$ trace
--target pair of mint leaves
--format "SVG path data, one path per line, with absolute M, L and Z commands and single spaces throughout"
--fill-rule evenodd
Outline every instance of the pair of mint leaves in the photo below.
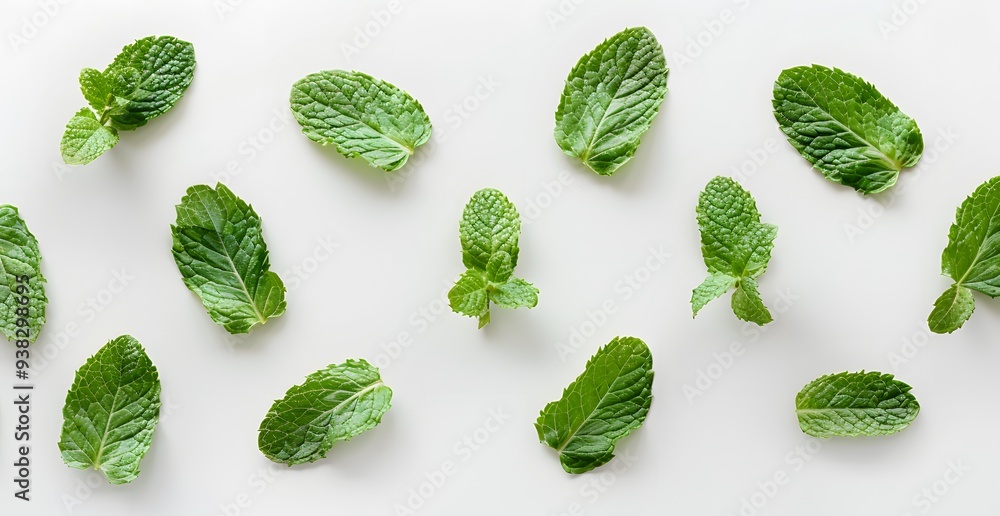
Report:
M 123 335 L 107 343 L 78 370 L 67 396 L 63 412 L 64 420 L 59 446 L 64 463 L 79 469 L 100 469 L 111 484 L 129 483 L 137 478 L 141 461 L 149 450 L 159 417 L 161 386 L 157 370 L 141 344 L 130 335 Z M 348 439 L 378 424 L 390 404 L 392 391 L 382 383 L 377 369 L 363 360 L 350 360 L 340 365 L 333 365 L 309 375 L 303 384 L 291 388 L 282 399 L 275 402 L 259 427 L 259 449 L 271 460 L 291 465 L 314 461 L 324 456 L 336 441 Z
M 629 28 L 608 39 L 580 59 L 569 75 L 556 112 L 555 141 L 564 152 L 579 159 L 599 175 L 611 175 L 634 155 L 642 135 L 649 127 L 666 93 L 667 66 L 663 50 L 651 32 L 645 28 Z M 337 151 L 348 157 L 361 157 L 372 166 L 391 171 L 402 167 L 418 146 L 429 140 L 431 133 L 431 122 L 418 101 L 398 87 L 360 72 L 333 70 L 311 74 L 294 84 L 290 98 L 292 112 L 308 138 L 323 145 L 333 145 Z M 486 280 L 469 279 L 469 289 Z
M 63 160 L 68 164 L 82 165 L 89 163 L 116 145 L 119 140 L 119 131 L 134 130 L 169 110 L 176 104 L 192 81 L 195 64 L 194 50 L 192 44 L 170 36 L 149 36 L 126 46 L 104 71 L 88 68 L 81 71 L 79 79 L 82 92 L 89 105 L 75 114 L 68 123 L 60 145 Z
M 286 304 L 284 297 L 285 288 L 279 276 L 270 270 L 269 255 L 262 233 L 261 220 L 253 208 L 220 183 L 214 189 L 206 185 L 191 186 L 176 209 L 178 218 L 173 226 L 173 256 L 188 288 L 198 295 L 212 319 L 232 333 L 246 333 L 253 327 L 283 314 Z M 460 225 L 463 262 L 467 268 L 447 296 L 455 313 L 478 318 L 480 329 L 490 322 L 490 303 L 506 308 L 535 307 L 538 300 L 538 289 L 528 282 L 513 275 L 519 253 L 520 218 L 515 206 L 497 189 L 484 189 L 475 193 L 464 210 Z
M 651 351 L 642 340 L 630 337 L 619 337 L 599 350 L 588 362 L 584 372 L 566 388 L 561 399 L 547 404 L 540 414 L 535 425 L 540 440 L 558 451 L 561 464 L 569 473 L 582 473 L 611 461 L 616 442 L 643 424 L 652 401 L 651 393 L 653 376 Z M 290 465 L 312 462 L 324 457 L 336 442 L 347 440 L 376 426 L 390 406 L 392 391 L 382 381 L 377 369 L 364 360 L 348 360 L 345 364 L 333 365 L 307 376 L 305 382 L 288 390 L 283 398 L 275 401 L 259 427 L 258 445 L 263 454 L 273 461 Z
M 150 448 L 154 431 L 159 418 L 161 384 L 155 367 L 141 344 L 128 334 L 108 342 L 78 370 L 67 396 L 63 412 L 64 420 L 59 446 L 64 462 L 71 467 L 82 469 L 93 468 L 101 470 L 111 484 L 129 483 L 138 477 L 140 463 Z M 275 401 L 259 427 L 259 449 L 271 460 L 289 465 L 315 461 L 324 456 L 336 441 L 349 439 L 377 425 L 390 405 L 392 391 L 382 383 L 377 369 L 364 360 L 348 360 L 345 364 L 333 365 L 309 375 L 303 384 L 291 388 L 282 399 Z

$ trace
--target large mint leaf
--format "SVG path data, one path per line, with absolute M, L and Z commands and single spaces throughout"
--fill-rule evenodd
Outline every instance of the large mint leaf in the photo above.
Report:
M 823 376 L 805 386 L 798 394 L 795 401 L 797 415 L 800 427 L 804 433 L 818 437 L 847 436 L 869 436 L 893 434 L 906 428 L 916 417 L 919 411 L 919 405 L 910 391 L 911 387 L 888 374 L 863 371 L 859 373 L 841 373 Z
M 63 135 L 60 147 L 61 154 L 65 163 L 73 165 L 83 165 L 89 163 L 117 144 L 119 140 L 117 129 L 102 124 L 91 110 L 87 108 L 83 108 L 75 115 L 70 120 Z
M 570 473 L 581 473 L 589 471 L 610 461 L 618 441 L 642 425 L 652 402 L 651 388 L 653 379 L 651 351 L 642 340 L 631 337 L 617 337 L 599 351 L 589 360 L 583 373 L 565 389 L 561 398 L 546 405 L 535 424 L 539 439 L 557 451 L 564 470 Z
M 377 369 L 364 360 L 348 360 L 345 364 L 331 365 L 308 376 L 303 384 L 294 386 L 288 390 L 283 398 L 274 402 L 259 427 L 258 444 L 262 453 L 272 461 L 291 465 L 315 461 L 324 457 L 336 442 L 348 440 L 378 425 L 383 415 L 390 407 L 392 390 L 383 384 Z
M 36 340 L 44 324 L 47 300 L 44 289 L 45 279 L 41 272 L 40 266 L 41 256 L 37 241 L 13 205 L 0 205 L 0 264 L 3 270 L 0 277 L 0 328 L 8 339 L 26 340 L 31 343 Z
M 731 179 L 718 176 L 711 180 L 700 195 L 697 210 L 697 219 L 701 235 L 702 253 L 710 276 L 693 291 L 691 301 L 694 317 L 711 300 L 721 296 L 732 288 L 736 288 L 732 298 L 732 308 L 739 319 L 762 325 L 772 321 L 772 317 L 760 298 L 756 279 L 766 270 L 777 231 L 777 226 L 760 222 L 760 216 L 752 195 Z
M 418 146 L 427 142 L 431 133 L 431 123 L 419 102 L 398 87 L 360 72 L 333 70 L 310 74 L 293 85 L 290 98 L 292 112 L 308 138 L 324 145 L 333 145 L 338 152 L 348 157 L 361 157 L 373 166 L 390 172 L 402 167 Z
M 171 36 L 149 36 L 125 47 L 103 74 L 111 86 L 114 98 L 109 108 L 108 117 L 115 128 L 128 130 L 140 127 L 173 107 L 193 80 L 195 58 L 193 45 Z
M 59 446 L 64 462 L 69 466 L 80 469 L 93 468 L 102 470 L 111 484 L 122 484 L 130 482 L 138 476 L 140 462 L 149 449 L 159 413 L 161 389 L 157 371 L 141 345 L 131 336 L 123 335 L 107 343 L 79 369 L 68 393 L 63 411 L 64 421 Z
M 270 268 L 268 251 L 262 235 L 261 220 L 253 209 L 224 185 L 220 184 L 214 189 L 206 185 L 191 186 L 176 208 L 177 216 L 176 224 L 171 227 L 173 238 L 173 255 L 188 288 L 199 296 L 212 319 L 234 334 L 248 332 L 251 328 L 283 313 L 286 307 L 283 282 Z
M 916 122 L 901 111 L 869 83 L 845 71 L 814 65 L 795 67 L 782 71 L 774 85 L 773 96 L 774 115 L 790 143 L 818 170 L 831 180 L 867 194 L 880 192 L 894 185 L 902 168 L 915 166 L 923 152 L 923 140 Z
M 463 262 L 467 270 L 448 294 L 451 307 L 457 313 L 472 317 L 478 317 L 480 329 L 490 322 L 489 305 L 491 301 L 501 307 L 510 308 L 526 307 L 531 308 L 537 305 L 538 289 L 526 281 L 512 276 L 519 252 L 520 219 L 516 208 L 502 192 L 488 188 L 476 192 L 465 207 L 460 224 L 460 239 L 463 252 Z
M 459 229 L 460 240 L 463 252 L 463 262 L 466 267 L 486 270 L 494 255 L 502 252 L 509 256 L 510 267 L 516 267 L 519 253 L 518 243 L 521 225 L 519 215 L 516 208 L 502 192 L 490 187 L 476 192 L 464 209 Z
M 930 329 L 937 333 L 950 333 L 960 328 L 974 311 L 974 301 L 971 290 L 975 290 L 994 298 L 1000 295 L 1000 176 L 991 179 L 980 185 L 957 209 L 956 218 L 949 231 L 949 242 L 942 254 L 942 273 L 954 280 L 954 284 L 938 298 L 928 320 Z
M 569 74 L 556 113 L 555 140 L 566 154 L 579 158 L 587 166 L 600 175 L 610 175 L 632 158 L 640 142 L 640 138 L 649 127 L 665 96 L 668 70 L 663 50 L 652 33 L 644 27 L 626 29 L 606 40 L 589 53 L 583 56 Z

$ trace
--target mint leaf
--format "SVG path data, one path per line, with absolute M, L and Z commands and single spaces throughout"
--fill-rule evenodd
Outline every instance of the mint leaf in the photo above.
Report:
M 65 163 L 73 165 L 83 165 L 89 163 L 117 144 L 119 140 L 118 132 L 115 128 L 103 125 L 98 120 L 95 114 L 89 108 L 83 108 L 75 115 L 71 119 L 67 125 L 60 146 L 61 153 Z
M 556 113 L 555 140 L 565 153 L 578 158 L 593 171 L 601 175 L 610 175 L 632 158 L 640 142 L 640 138 L 650 126 L 665 96 L 668 70 L 662 48 L 652 33 L 644 27 L 626 29 L 606 40 L 580 59 L 567 78 Z
M 710 301 L 725 294 L 730 288 L 736 288 L 732 298 L 732 307 L 738 318 L 761 325 L 771 322 L 772 317 L 760 298 L 756 279 L 766 270 L 777 231 L 777 226 L 760 222 L 760 216 L 752 195 L 731 179 L 719 175 L 709 182 L 704 191 L 700 194 L 697 209 L 697 218 L 701 234 L 702 252 L 710 276 L 693 291 L 691 300 L 693 317 Z
M 488 284 L 482 271 L 474 269 L 470 269 L 463 273 L 452 289 L 448 293 L 449 302 L 454 312 L 471 317 L 480 317 L 480 328 L 489 323 L 489 299 Z
M 0 205 L 0 264 L 3 270 L 0 276 L 0 329 L 8 339 L 26 340 L 31 343 L 36 340 L 44 324 L 47 300 L 44 289 L 45 279 L 40 270 L 41 256 L 37 241 L 25 224 L 16 207 L 9 205 Z
M 64 420 L 59 446 L 64 463 L 78 469 L 94 468 L 102 470 L 111 484 L 129 483 L 138 476 L 140 462 L 149 449 L 159 413 L 161 389 L 157 371 L 140 343 L 127 334 L 108 342 L 80 368 L 68 393 L 63 411 Z
M 731 301 L 733 311 L 737 316 L 741 320 L 754 322 L 759 325 L 767 324 L 773 320 L 771 315 L 763 303 L 758 290 L 758 283 L 752 277 L 745 277 L 740 280 L 736 290 L 733 294 Z
M 104 76 L 110 80 L 114 94 L 114 101 L 107 115 L 113 125 L 119 129 L 130 130 L 144 125 L 150 120 L 166 112 L 176 104 L 192 81 L 195 64 L 194 48 L 192 44 L 170 36 L 149 36 L 125 47 L 104 72 Z
M 601 349 L 589 360 L 583 373 L 565 389 L 561 398 L 546 405 L 535 424 L 539 439 L 557 451 L 564 470 L 570 473 L 584 473 L 611 461 L 617 441 L 642 425 L 652 402 L 651 392 L 653 377 L 651 352 L 642 340 L 631 337 L 617 337 Z
M 107 107 L 112 91 L 112 85 L 98 69 L 86 68 L 80 72 L 79 81 L 81 86 L 81 90 L 85 98 L 93 109 L 98 112 L 102 112 Z
M 431 133 L 431 123 L 419 102 L 398 87 L 360 72 L 333 70 L 310 74 L 293 85 L 290 99 L 292 112 L 308 138 L 323 145 L 333 145 L 338 152 L 349 158 L 360 156 L 372 166 L 391 171 L 402 167 L 418 146 L 427 142 Z
M 845 71 L 814 65 L 795 67 L 782 71 L 774 85 L 773 100 L 774 115 L 789 141 L 812 165 L 829 179 L 867 194 L 881 192 L 895 184 L 901 169 L 917 165 L 923 150 L 923 139 L 916 122 L 903 113 L 868 82 Z
M 127 46 L 103 72 L 88 67 L 81 71 L 79 79 L 82 93 L 94 111 L 84 108 L 70 120 L 61 142 L 61 153 L 66 164 L 82 165 L 89 163 L 118 143 L 118 130 L 133 130 L 171 109 L 177 102 L 192 81 L 195 62 L 193 46 L 189 43 L 170 36 L 149 36 Z
M 494 288 L 490 292 L 490 300 L 497 305 L 504 308 L 515 308 L 524 307 L 531 308 L 537 305 L 538 297 L 538 289 L 524 280 L 519 278 L 512 278 L 505 282 L 498 284 L 494 284 Z
M 997 265 L 1000 258 L 1000 175 L 981 184 L 957 209 L 956 218 L 949 231 L 949 242 L 942 254 L 942 273 L 955 281 L 952 287 L 939 297 L 928 320 L 930 329 L 937 333 L 950 333 L 960 328 L 971 315 L 974 309 L 974 301 L 971 290 L 978 291 L 992 298 L 1000 296 L 1000 269 Z
M 490 322 L 489 302 L 505 308 L 533 307 L 537 305 L 538 289 L 523 279 L 512 277 L 519 251 L 520 218 L 516 208 L 502 192 L 488 188 L 476 192 L 464 209 L 460 227 L 460 239 L 463 252 L 463 263 L 468 268 L 448 294 L 450 304 L 454 312 L 479 319 L 479 329 Z
M 954 284 L 934 302 L 934 306 L 928 320 L 929 328 L 936 333 L 951 333 L 960 328 L 971 316 L 975 307 L 975 301 L 970 289 L 960 285 Z
M 188 288 L 199 296 L 212 319 L 223 326 L 232 334 L 247 333 L 254 325 L 266 323 L 269 318 L 280 316 L 286 308 L 283 282 L 270 268 L 268 251 L 262 235 L 261 220 L 254 210 L 224 185 L 220 184 L 214 189 L 206 185 L 191 186 L 176 208 L 177 220 L 171 228 L 173 236 L 173 256 Z
M 911 387 L 888 374 L 862 371 L 858 373 L 841 373 L 823 376 L 806 385 L 796 396 L 796 411 L 800 427 L 804 433 L 817 437 L 845 436 L 849 437 L 862 436 L 889 435 L 903 430 L 915 419 L 919 411 L 919 405 L 910 391 Z
M 282 399 L 275 401 L 260 425 L 258 439 L 259 450 L 270 460 L 289 465 L 312 462 L 324 457 L 336 442 L 348 440 L 378 425 L 383 415 L 390 407 L 392 390 L 383 384 L 377 369 L 364 360 L 348 360 L 345 364 L 331 365 L 308 376 L 304 383 L 290 388 Z

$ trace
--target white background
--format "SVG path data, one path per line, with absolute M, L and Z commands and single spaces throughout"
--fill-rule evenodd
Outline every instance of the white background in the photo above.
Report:
M 794 515 L 996 514 L 1000 456 L 996 394 L 1000 389 L 1000 303 L 976 294 L 977 311 L 963 329 L 950 336 L 929 335 L 925 322 L 933 301 L 951 282 L 939 275 L 939 260 L 956 207 L 977 185 L 994 175 L 1000 78 L 995 2 L 905 1 L 912 15 L 893 14 L 905 2 L 760 0 L 571 2 L 551 0 L 408 2 L 367 42 L 355 39 L 385 2 L 237 2 L 127 1 L 68 1 L 44 15 L 45 0 L 9 0 L 0 7 L 1 202 L 16 204 L 41 244 L 50 300 L 47 325 L 34 349 L 53 358 L 35 361 L 31 504 L 13 500 L 11 481 L 0 482 L 0 514 L 160 515 L 393 514 L 448 460 L 455 469 L 416 512 L 439 515 L 738 514 L 747 499 L 763 506 L 742 514 Z M 927 147 L 923 162 L 886 194 L 866 198 L 823 179 L 781 137 L 770 108 L 772 83 L 782 68 L 814 62 L 843 68 L 869 80 L 920 124 Z M 273 266 L 290 287 L 287 313 L 243 338 L 231 339 L 184 286 L 169 251 L 174 208 L 188 186 L 221 178 L 261 214 Z M 671 69 L 666 100 L 635 158 L 611 178 L 598 177 L 561 153 L 552 138 L 553 115 L 566 74 L 581 55 L 625 26 L 649 26 L 664 47 Z M 76 369 L 106 341 L 126 332 L 141 340 L 160 372 L 165 406 L 141 475 L 128 486 L 108 486 L 98 473 L 67 468 L 57 452 L 62 403 Z M 618 446 L 629 459 L 578 477 L 563 473 L 554 452 L 538 442 L 533 423 L 539 409 L 581 372 L 588 356 L 617 334 L 641 336 L 655 353 L 655 402 L 644 426 Z M 443 140 L 422 147 L 397 181 L 306 140 L 288 114 L 290 84 L 314 70 L 359 69 L 400 86 L 421 101 Z M 85 103 L 76 84 L 80 68 L 106 66 L 125 43 L 152 34 L 171 34 L 194 43 L 198 63 L 193 84 L 174 110 L 135 132 L 124 133 L 118 146 L 87 167 L 61 167 L 58 146 L 65 122 Z M 381 372 L 396 394 L 383 423 L 311 465 L 273 469 L 256 448 L 257 427 L 272 401 L 317 368 L 353 357 L 382 361 L 401 333 L 411 342 Z M 698 193 L 711 177 L 741 168 L 765 220 L 780 226 L 775 251 L 760 286 L 776 320 L 761 331 L 734 318 L 725 297 L 691 319 L 689 293 L 705 277 L 694 214 Z M 462 269 L 457 228 L 463 206 L 474 191 L 489 186 L 503 190 L 525 217 L 518 274 L 540 287 L 540 305 L 532 310 L 495 310 L 488 328 L 443 309 L 442 293 Z M 793 410 L 794 395 L 820 374 L 861 368 L 893 372 L 913 386 L 923 410 L 910 429 L 889 438 L 817 441 L 800 433 Z M 0 360 L 0 479 L 13 476 L 12 345 Z M 589 335 L 563 360 L 556 348 L 580 328 Z M 312 258 L 322 238 L 339 245 L 326 261 Z M 104 291 L 122 269 L 132 278 L 118 294 Z M 484 429 L 492 409 L 506 419 L 495 433 Z M 485 441 L 473 452 L 460 442 L 468 435 Z M 651 248 L 671 254 L 666 263 L 659 267 Z M 788 480 L 775 491 L 765 484 L 776 475 Z M 730 361 L 723 354 L 733 346 L 742 353 Z

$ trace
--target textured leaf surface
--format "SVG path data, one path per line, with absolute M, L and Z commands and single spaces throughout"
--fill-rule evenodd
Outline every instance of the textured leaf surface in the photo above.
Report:
M 161 389 L 157 371 L 139 342 L 130 336 L 124 335 L 107 343 L 79 369 L 68 393 L 63 411 L 64 421 L 59 446 L 64 462 L 71 467 L 82 469 L 91 467 L 102 470 L 111 484 L 129 483 L 138 476 L 140 462 L 149 449 L 159 413 Z
M 818 437 L 845 436 L 869 436 L 893 434 L 906 428 L 916 417 L 919 411 L 919 405 L 910 391 L 911 387 L 888 374 L 863 371 L 859 373 L 841 373 L 824 376 L 806 385 L 796 396 L 796 410 L 800 427 L 804 433 Z
M 915 166 L 923 152 L 923 139 L 916 122 L 902 112 L 870 84 L 858 77 L 841 70 L 815 65 L 796 67 L 782 71 L 774 85 L 773 98 L 774 115 L 790 143 L 818 170 L 831 180 L 865 193 L 877 193 L 894 185 L 902 168 Z
M 994 298 L 1000 295 L 1000 175 L 981 184 L 957 209 L 956 218 L 949 231 L 949 242 L 942 254 L 942 273 L 955 281 L 952 287 L 939 297 L 929 318 L 929 326 L 935 333 L 950 333 L 960 328 L 971 315 L 974 309 L 974 301 L 971 290 L 977 291 Z
M 103 125 L 89 108 L 83 108 L 75 115 L 70 120 L 63 135 L 60 147 L 61 154 L 65 163 L 73 165 L 83 165 L 89 163 L 117 144 L 119 140 L 118 132 L 115 128 Z
M 45 279 L 40 270 L 41 256 L 37 241 L 20 216 L 17 208 L 10 205 L 0 205 L 0 265 L 3 269 L 0 275 L 0 310 L 2 310 L 2 331 L 8 339 L 22 339 L 33 343 L 37 338 L 44 324 L 47 300 L 44 289 Z
M 104 75 L 101 71 L 90 68 L 86 68 L 81 71 L 79 78 L 82 93 L 90 105 L 95 111 L 102 112 L 108 106 L 112 92 L 112 84 Z
M 537 305 L 538 289 L 523 279 L 513 277 L 514 268 L 517 263 L 519 251 L 520 218 L 515 206 L 498 190 L 488 188 L 476 192 L 465 208 L 460 225 L 460 238 L 463 254 L 463 263 L 468 268 L 448 294 L 452 309 L 457 313 L 479 319 L 479 328 L 483 327 L 490 322 L 489 302 L 505 308 L 532 307 Z
M 772 317 L 760 298 L 756 279 L 766 270 L 777 231 L 777 226 L 760 222 L 760 216 L 753 197 L 732 179 L 719 176 L 711 180 L 699 197 L 697 217 L 701 235 L 702 255 L 711 276 L 693 290 L 691 301 L 694 316 L 710 301 L 721 296 L 731 288 L 736 287 L 732 301 L 733 311 L 740 319 L 762 325 L 772 321 Z
M 312 140 L 325 145 L 333 145 L 337 151 L 348 157 L 361 157 L 373 166 L 389 171 L 402 167 L 418 146 L 427 142 L 431 133 L 431 123 L 419 102 L 398 87 L 360 72 L 333 70 L 311 74 L 294 84 L 290 99 L 292 112 L 303 129 L 303 133 Z
M 262 233 L 260 219 L 254 210 L 225 186 L 220 184 L 214 189 L 206 185 L 191 186 L 176 208 L 177 222 L 171 228 L 173 235 L 173 255 L 188 288 L 199 296 L 212 319 L 223 326 L 231 333 L 246 333 L 257 324 L 263 324 L 270 318 L 279 316 L 285 311 L 284 286 L 282 280 L 270 270 L 269 255 Z
M 483 272 L 475 269 L 471 269 L 463 273 L 453 288 L 449 291 L 448 296 L 451 307 L 457 313 L 471 317 L 485 317 L 489 312 L 489 294 L 487 290 L 488 285 Z
M 291 465 L 315 461 L 324 457 L 336 442 L 345 441 L 376 426 L 390 406 L 392 391 L 381 380 L 378 369 L 363 360 L 348 360 L 345 364 L 331 365 L 308 376 L 304 383 L 290 388 L 282 399 L 275 401 L 260 425 L 258 439 L 259 448 L 266 457 L 275 462 Z
M 170 36 L 149 36 L 126 46 L 104 72 L 105 79 L 110 83 L 114 98 L 109 105 L 108 116 L 113 126 L 123 130 L 135 129 L 172 108 L 192 82 L 195 63 L 194 49 L 192 44 Z
M 653 379 L 651 351 L 642 340 L 631 337 L 618 337 L 602 348 L 589 360 L 583 373 L 565 389 L 561 398 L 546 405 L 535 424 L 539 439 L 557 451 L 563 468 L 570 473 L 581 473 L 589 471 L 610 461 L 618 441 L 642 425 L 652 402 L 651 388 Z
M 663 50 L 652 33 L 644 27 L 626 29 L 606 40 L 589 53 L 583 56 L 569 74 L 556 113 L 555 140 L 567 155 L 576 157 L 598 174 L 611 175 L 633 156 L 640 143 L 640 138 L 649 127 L 665 96 L 668 70 Z

